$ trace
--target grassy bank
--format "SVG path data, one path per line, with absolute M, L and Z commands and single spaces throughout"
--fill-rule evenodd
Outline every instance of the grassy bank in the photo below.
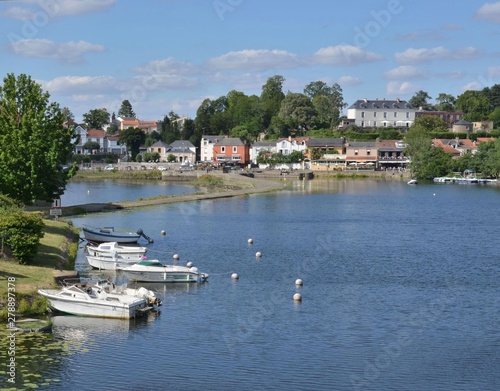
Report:
M 45 219 L 44 237 L 41 239 L 38 254 L 30 265 L 20 265 L 17 260 L 0 259 L 0 318 L 7 318 L 7 308 L 8 292 L 13 294 L 15 301 L 17 314 L 30 315 L 44 313 L 46 309 L 45 300 L 36 293 L 39 288 L 47 288 L 55 286 L 55 275 L 58 270 L 73 270 L 78 246 L 78 231 L 74 229 L 70 223 Z

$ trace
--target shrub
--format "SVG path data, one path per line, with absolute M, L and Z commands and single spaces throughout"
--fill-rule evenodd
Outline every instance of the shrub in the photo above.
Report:
M 12 255 L 22 263 L 28 263 L 34 258 L 37 253 L 40 240 L 43 236 L 43 231 L 44 224 L 42 218 L 35 214 L 25 212 L 17 208 L 0 208 L 0 225 L 1 251 L 4 252 L 4 246 L 8 247 Z

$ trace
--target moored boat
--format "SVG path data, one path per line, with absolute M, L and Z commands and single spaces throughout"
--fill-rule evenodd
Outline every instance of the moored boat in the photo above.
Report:
M 92 227 L 82 227 L 83 233 L 86 240 L 90 242 L 95 242 L 99 243 L 104 242 L 131 243 L 135 243 L 141 238 L 139 237 L 144 237 L 149 243 L 153 242 L 151 238 L 144 234 L 141 228 L 136 232 L 121 230 L 117 230 L 113 227 L 104 227 L 100 228 Z
M 38 293 L 46 298 L 50 307 L 54 310 L 74 315 L 83 316 L 128 319 L 136 317 L 154 309 L 154 305 L 161 305 L 161 303 L 156 297 L 153 292 L 144 288 L 132 289 L 125 286 L 117 287 L 112 284 L 107 283 L 99 284 L 85 282 L 65 286 L 60 289 L 39 289 Z
M 144 259 L 148 248 L 142 246 L 122 245 L 116 242 L 105 242 L 97 245 L 89 244 L 86 248 L 86 257 L 89 264 L 92 268 L 103 270 L 119 270 L 123 268 L 134 264 Z
M 199 272 L 197 268 L 192 266 L 166 265 L 157 260 L 144 260 L 121 270 L 124 274 L 124 275 L 132 281 L 143 282 L 200 282 L 208 279 L 208 274 Z

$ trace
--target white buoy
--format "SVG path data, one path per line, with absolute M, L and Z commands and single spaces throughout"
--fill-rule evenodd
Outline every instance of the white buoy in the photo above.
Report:
M 253 239 L 249 238 L 248 240 L 248 244 L 253 244 Z
M 262 257 L 262 253 L 261 252 L 257 252 L 256 255 L 257 259 L 258 258 Z
M 174 260 L 178 260 L 179 259 L 179 255 L 178 254 L 174 254 L 173 257 Z
M 165 230 L 161 230 L 161 235 L 166 235 L 166 231 Z
M 303 280 L 301 279 L 297 279 L 295 282 L 296 285 L 298 286 L 302 286 L 303 284 Z
M 235 280 L 239 279 L 239 275 L 237 273 L 233 273 L 231 276 L 232 279 Z
M 302 301 L 302 297 L 299 293 L 295 293 L 293 297 L 293 300 L 296 301 Z
M 193 263 L 191 262 L 187 262 L 186 266 L 189 268 L 191 268 L 193 265 Z

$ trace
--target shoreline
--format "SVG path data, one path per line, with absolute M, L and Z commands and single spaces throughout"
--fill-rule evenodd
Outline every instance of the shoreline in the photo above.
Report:
M 194 171 L 188 172 L 163 175 L 161 181 L 181 181 L 190 184 L 203 175 L 209 175 L 222 178 L 224 182 L 223 186 L 211 189 L 200 188 L 194 193 L 158 196 L 129 201 L 102 203 L 92 203 L 62 207 L 62 213 L 61 217 L 66 218 L 73 216 L 91 213 L 111 212 L 124 209 L 152 206 L 184 202 L 189 202 L 234 197 L 278 191 L 286 188 L 289 180 L 298 180 L 302 171 L 284 175 L 273 172 L 266 172 L 255 174 L 254 178 L 236 173 L 223 173 L 219 171 L 213 171 L 207 174 Z M 323 171 L 314 173 L 314 177 L 320 179 L 359 179 L 402 180 L 407 180 L 408 173 L 393 173 L 356 171 L 350 172 Z M 302 179 L 306 181 L 315 179 Z

